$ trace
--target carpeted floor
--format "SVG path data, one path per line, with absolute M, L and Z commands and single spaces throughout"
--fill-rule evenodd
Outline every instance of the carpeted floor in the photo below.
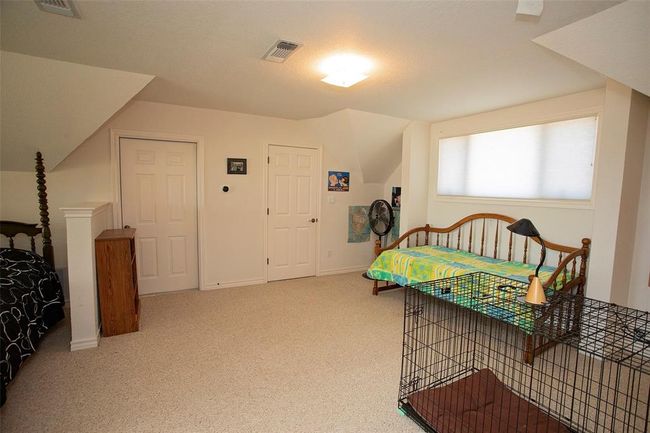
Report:
M 420 431 L 410 419 L 398 415 L 396 408 L 400 369 L 403 295 L 400 290 L 373 297 L 370 292 L 371 284 L 357 273 L 352 274 L 293 280 L 264 285 L 203 292 L 193 291 L 142 298 L 141 332 L 102 339 L 99 348 L 75 352 L 69 352 L 69 324 L 61 324 L 45 338 L 38 352 L 25 364 L 8 390 L 8 401 L 0 412 L 1 432 L 409 432 Z

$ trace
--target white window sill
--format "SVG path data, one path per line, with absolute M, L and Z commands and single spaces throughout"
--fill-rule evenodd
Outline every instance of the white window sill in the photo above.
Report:
M 484 204 L 510 206 L 531 207 L 556 208 L 573 209 L 590 210 L 594 209 L 593 199 L 587 200 L 564 200 L 542 199 L 513 199 L 501 198 L 481 197 L 459 196 L 451 196 L 433 195 L 433 201 L 451 203 L 480 204 Z

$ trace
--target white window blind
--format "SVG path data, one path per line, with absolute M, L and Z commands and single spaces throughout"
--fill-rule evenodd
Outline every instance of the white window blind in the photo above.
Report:
M 504 198 L 533 199 L 557 199 L 586 200 L 591 198 L 597 127 L 597 116 L 583 118 L 441 139 L 439 144 L 438 195 Z

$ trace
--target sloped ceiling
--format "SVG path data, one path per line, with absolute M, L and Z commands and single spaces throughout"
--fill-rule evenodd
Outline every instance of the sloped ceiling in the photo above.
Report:
M 350 140 L 356 152 L 364 182 L 385 182 L 401 161 L 402 133 L 408 124 L 409 120 L 354 110 L 348 110 Z
M 650 1 L 629 0 L 621 4 L 536 38 L 532 41 L 614 79 L 645 94 L 650 96 Z
M 12 171 L 32 171 L 34 166 L 34 154 L 38 149 L 44 153 L 48 170 L 53 169 L 70 153 L 149 83 L 154 76 L 59 61 L 2 51 L 0 55 L 1 71 L 1 100 L 0 169 Z
M 345 169 L 360 170 L 363 183 L 384 183 L 401 161 L 402 132 L 410 122 L 410 120 L 350 109 L 345 109 L 320 118 L 311 119 L 304 121 L 308 126 L 327 142 L 323 143 L 333 162 L 341 167 L 329 167 L 333 169 Z
M 2 50 L 96 66 L 155 75 L 156 79 L 136 97 L 142 100 L 294 119 L 315 118 L 348 108 L 410 119 L 436 121 L 600 87 L 606 82 L 600 74 L 530 42 L 536 37 L 613 6 L 619 1 L 545 1 L 543 15 L 534 21 L 516 17 L 517 0 L 476 1 L 75 1 L 81 19 L 72 19 L 41 12 L 33 1 L 1 0 L 1 34 Z M 350 51 L 372 58 L 377 66 L 366 81 L 345 90 L 322 83 L 318 64 L 324 57 L 342 51 Z M 260 59 L 279 37 L 305 44 L 283 64 L 266 62 Z

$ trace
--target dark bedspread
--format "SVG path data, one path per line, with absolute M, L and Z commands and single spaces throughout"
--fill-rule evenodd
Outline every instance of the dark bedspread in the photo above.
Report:
M 0 406 L 6 401 L 6 386 L 15 376 L 20 366 L 36 349 L 40 340 L 47 330 L 64 317 L 63 307 L 64 301 L 61 285 L 57 275 L 49 264 L 41 257 L 29 251 L 24 250 L 1 248 L 0 254 Z

